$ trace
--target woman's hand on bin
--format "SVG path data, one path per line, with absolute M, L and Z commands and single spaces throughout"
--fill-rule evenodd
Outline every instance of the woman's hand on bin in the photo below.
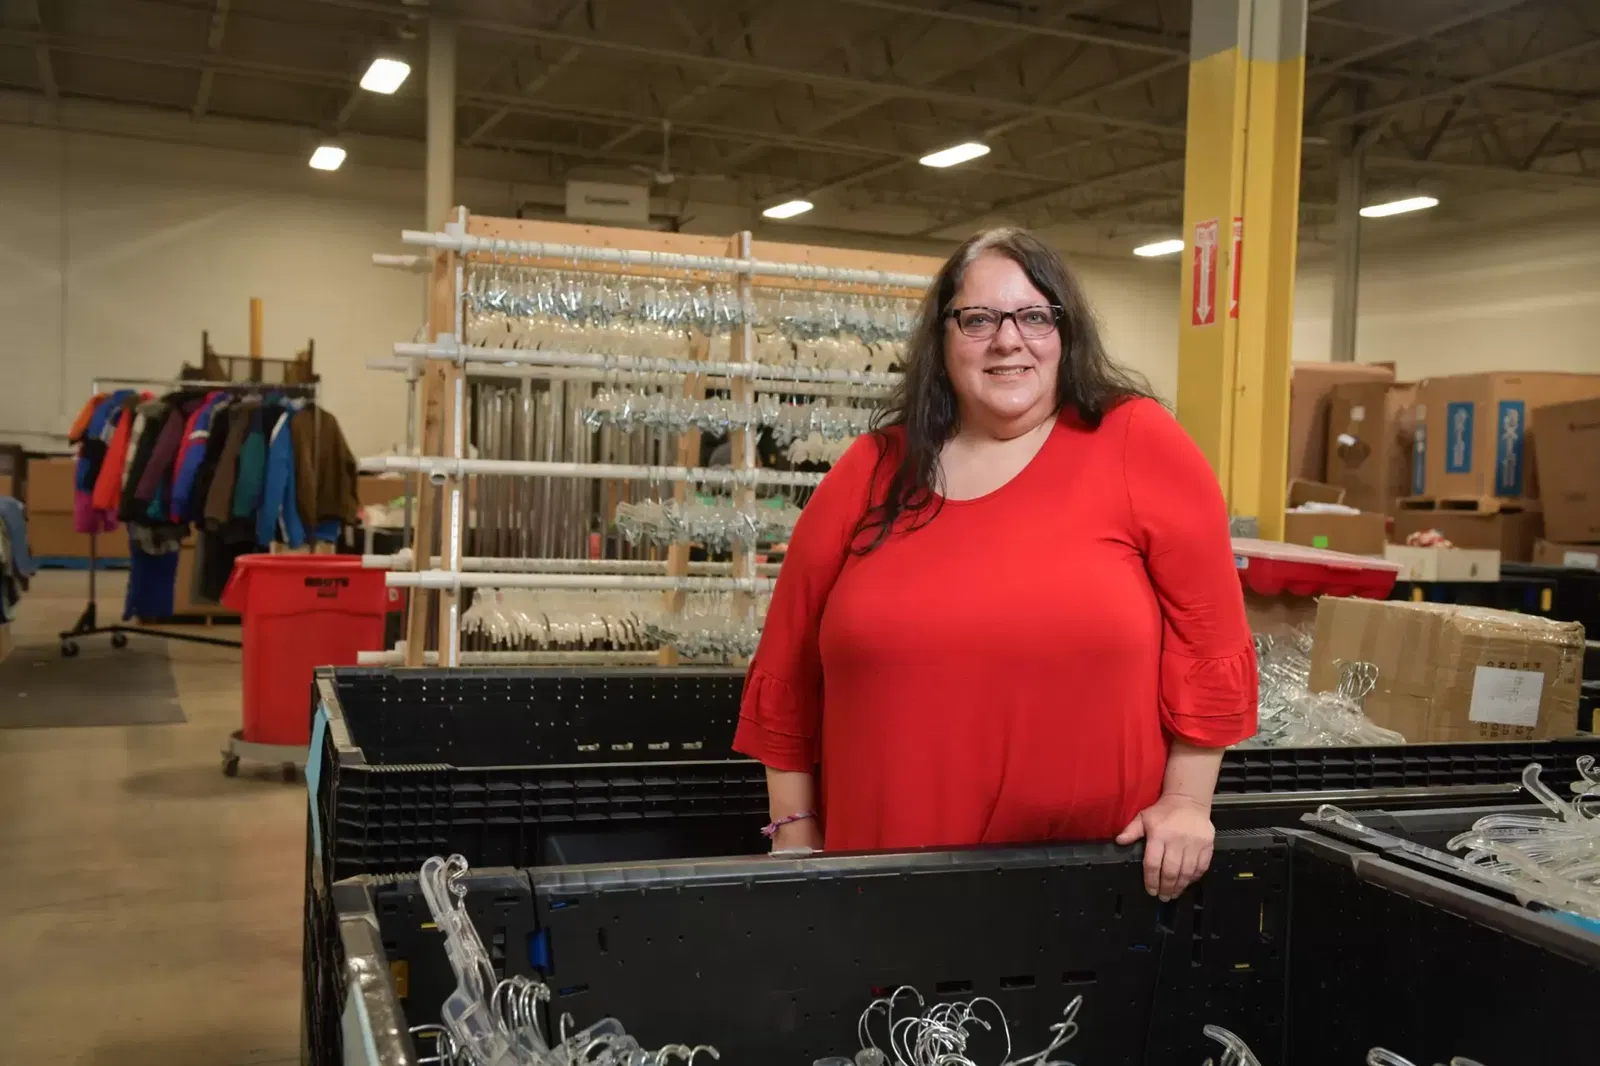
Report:
M 1145 841 L 1144 880 L 1146 891 L 1164 901 L 1174 899 L 1206 872 L 1212 860 L 1215 832 L 1210 816 L 1209 804 L 1182 794 L 1167 794 L 1138 814 L 1116 839 L 1118 845 L 1130 845 L 1142 839 Z

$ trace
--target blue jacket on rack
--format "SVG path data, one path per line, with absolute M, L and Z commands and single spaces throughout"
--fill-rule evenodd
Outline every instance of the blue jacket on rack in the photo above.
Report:
M 306 544 L 306 532 L 297 508 L 295 458 L 289 424 L 299 412 L 286 410 L 273 429 L 267 449 L 262 501 L 256 515 L 256 540 L 263 548 L 278 540 L 295 549 Z
M 182 451 L 182 464 L 174 471 L 173 478 L 171 513 L 175 522 L 188 515 L 190 500 L 197 474 L 206 454 L 212 416 L 218 405 L 228 399 L 227 393 L 218 393 L 207 401 L 198 414 L 187 443 L 188 447 Z

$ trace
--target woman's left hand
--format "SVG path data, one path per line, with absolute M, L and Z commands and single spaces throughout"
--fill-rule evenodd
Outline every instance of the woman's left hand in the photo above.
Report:
M 1170 901 L 1206 872 L 1212 859 L 1215 831 L 1211 821 L 1209 804 L 1178 794 L 1163 795 L 1156 803 L 1139 813 L 1116 838 L 1117 845 L 1129 845 L 1145 839 L 1144 878 L 1146 890 L 1163 901 Z

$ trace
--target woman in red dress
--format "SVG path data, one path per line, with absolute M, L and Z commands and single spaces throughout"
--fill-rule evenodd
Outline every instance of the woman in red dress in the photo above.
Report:
M 1231 552 L 1225 503 L 1206 459 L 1166 410 L 1106 356 L 1086 297 L 1055 252 L 1024 231 L 998 230 L 970 238 L 945 264 L 927 294 L 911 341 L 905 377 L 878 430 L 857 440 L 817 488 L 794 531 L 746 683 L 735 747 L 766 765 L 774 848 L 852 850 L 1088 839 L 1144 840 L 1146 887 L 1164 899 L 1177 895 L 1209 866 L 1214 835 L 1209 812 L 1224 748 L 1256 731 L 1256 665 Z

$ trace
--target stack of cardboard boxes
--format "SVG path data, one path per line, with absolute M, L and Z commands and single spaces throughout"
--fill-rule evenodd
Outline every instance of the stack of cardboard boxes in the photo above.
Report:
M 1436 529 L 1458 549 L 1498 551 L 1503 560 L 1578 566 L 1600 564 L 1600 375 L 1541 373 L 1493 373 L 1431 378 L 1414 385 L 1395 382 L 1392 367 L 1384 365 L 1296 364 L 1291 390 L 1290 478 L 1324 482 L 1342 503 L 1367 515 L 1387 515 L 1387 542 L 1403 545 L 1411 534 Z M 1285 539 L 1362 554 L 1376 554 L 1368 536 L 1340 544 L 1326 534 L 1326 519 L 1291 515 Z M 1306 497 L 1308 488 L 1291 486 L 1291 504 Z M 1346 527 L 1370 533 L 1370 522 L 1346 522 Z

